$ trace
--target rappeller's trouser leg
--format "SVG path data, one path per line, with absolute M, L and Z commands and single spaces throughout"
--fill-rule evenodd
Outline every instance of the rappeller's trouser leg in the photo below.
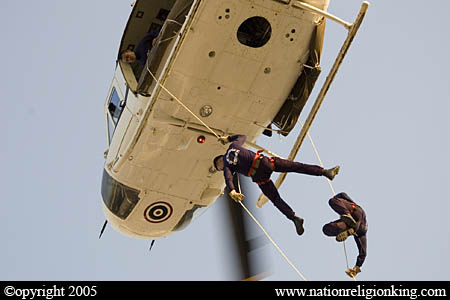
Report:
M 290 220 L 294 220 L 295 214 L 293 210 L 281 197 L 276 187 L 270 178 L 273 171 L 280 172 L 293 172 L 319 176 L 323 175 L 323 168 L 319 166 L 309 165 L 278 158 L 273 158 L 273 164 L 266 156 L 261 160 L 260 165 L 255 174 L 252 178 L 254 182 L 257 182 L 264 195 Z
M 339 219 L 332 222 L 325 224 L 322 229 L 323 233 L 328 236 L 336 236 L 343 231 L 348 229 L 347 225 L 342 221 Z
M 317 165 L 310 165 L 292 161 L 280 158 L 274 157 L 275 167 L 274 171 L 277 172 L 292 172 L 299 173 L 316 176 L 320 176 L 323 175 L 324 169 L 321 167 Z
M 295 213 L 292 209 L 281 197 L 277 189 L 272 181 L 273 180 L 271 180 L 266 183 L 259 185 L 260 188 L 265 196 L 269 198 L 269 199 L 274 205 L 276 207 L 289 219 L 292 220 L 294 219 Z

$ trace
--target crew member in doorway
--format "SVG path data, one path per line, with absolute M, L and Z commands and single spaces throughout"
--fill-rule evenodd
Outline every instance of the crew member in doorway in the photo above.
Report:
M 338 242 L 344 242 L 349 236 L 353 235 L 359 251 L 355 265 L 352 269 L 348 269 L 345 271 L 347 275 L 353 278 L 359 273 L 361 272 L 361 268 L 365 260 L 367 252 L 367 238 L 366 236 L 368 228 L 368 224 L 366 219 L 366 215 L 363 209 L 358 205 L 345 193 L 339 193 L 329 200 L 329 204 L 333 210 L 340 215 L 340 219 L 329 223 L 323 226 L 323 231 L 326 236 L 335 236 Z
M 216 170 L 224 172 L 225 181 L 228 188 L 230 197 L 237 202 L 242 201 L 245 196 L 236 190 L 233 181 L 233 174 L 236 172 L 251 177 L 254 182 L 258 184 L 264 195 L 268 197 L 275 206 L 290 220 L 294 222 L 296 229 L 298 235 L 302 235 L 304 231 L 303 225 L 304 220 L 296 215 L 292 208 L 281 198 L 277 189 L 270 178 L 272 172 L 292 172 L 306 174 L 316 176 L 324 176 L 331 180 L 339 173 L 339 165 L 329 170 L 316 165 L 310 165 L 274 157 L 270 158 L 262 155 L 260 150 L 256 153 L 243 147 L 246 137 L 245 135 L 222 136 L 218 140 L 224 144 L 232 142 L 225 154 L 215 157 L 213 161 Z
M 156 42 L 159 31 L 155 30 L 152 30 L 145 35 L 138 44 L 135 51 L 129 50 L 129 49 L 122 52 L 120 56 L 123 62 L 131 63 L 137 60 L 141 66 L 145 66 L 147 59 L 147 54 L 152 48 Z

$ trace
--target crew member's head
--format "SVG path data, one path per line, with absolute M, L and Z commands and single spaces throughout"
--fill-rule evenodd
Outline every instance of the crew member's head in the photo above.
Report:
M 135 61 L 136 61 L 136 53 L 131 50 L 126 50 L 122 52 L 120 57 L 122 61 L 127 63 L 131 63 Z
M 218 171 L 222 171 L 224 167 L 224 164 L 223 155 L 218 155 L 220 156 L 216 156 L 213 161 L 214 165 L 214 166 Z

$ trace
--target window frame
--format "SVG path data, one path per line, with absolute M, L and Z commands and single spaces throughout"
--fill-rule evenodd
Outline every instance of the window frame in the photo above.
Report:
M 113 81 L 110 88 L 107 99 L 105 103 L 105 122 L 107 142 L 108 147 L 111 143 L 112 139 L 114 135 L 115 130 L 126 107 L 127 100 L 129 89 L 128 85 L 125 82 L 125 96 L 123 96 L 118 80 L 114 77 Z M 119 104 L 120 112 L 117 118 L 117 122 L 114 122 L 114 118 L 111 114 L 109 109 L 109 105 L 113 97 L 115 92 L 119 100 Z M 110 124 L 113 126 L 111 133 Z
M 119 218 L 123 220 L 127 219 L 141 199 L 140 194 L 141 191 L 128 186 L 116 180 L 104 169 L 102 178 L 101 193 L 103 202 L 110 212 Z

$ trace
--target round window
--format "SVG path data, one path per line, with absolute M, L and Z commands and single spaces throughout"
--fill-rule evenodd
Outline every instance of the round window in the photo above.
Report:
M 240 43 L 250 47 L 257 48 L 264 46 L 269 40 L 272 32 L 270 23 L 264 18 L 259 16 L 255 16 L 247 19 L 239 27 L 237 33 L 237 37 Z

